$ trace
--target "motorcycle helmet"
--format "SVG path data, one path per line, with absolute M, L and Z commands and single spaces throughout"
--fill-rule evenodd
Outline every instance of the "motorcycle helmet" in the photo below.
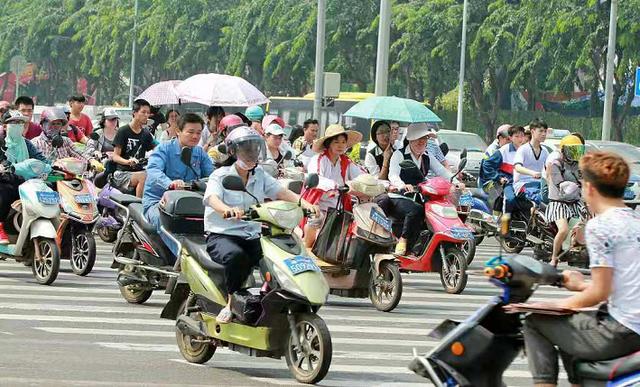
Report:
M 29 117 L 22 115 L 19 111 L 15 110 L 8 110 L 2 115 L 1 119 L 1 123 L 4 124 L 15 123 L 19 123 L 23 124 L 29 121 Z
M 559 146 L 562 154 L 565 160 L 569 162 L 578 162 L 585 152 L 585 147 L 580 138 L 574 135 L 568 135 L 561 139 Z
M 246 166 L 254 165 L 257 164 L 260 158 L 265 152 L 265 143 L 263 138 L 254 130 L 245 126 L 234 129 L 226 138 L 225 143 L 228 154 Z
M 251 106 L 246 109 L 244 114 L 252 121 L 255 121 L 260 122 L 263 118 L 265 114 L 263 109 L 259 106 Z
M 228 133 L 235 129 L 246 125 L 241 118 L 235 114 L 231 114 L 226 116 L 222 118 L 218 124 L 218 128 L 219 132 Z
M 67 125 L 68 121 L 66 116 L 62 108 L 52 107 L 53 108 L 48 108 L 42 112 L 40 122 L 43 132 L 51 141 L 52 147 L 58 148 L 62 146 L 64 141 L 61 135 L 61 128 Z M 62 127 L 54 127 L 50 124 L 55 121 L 62 121 Z

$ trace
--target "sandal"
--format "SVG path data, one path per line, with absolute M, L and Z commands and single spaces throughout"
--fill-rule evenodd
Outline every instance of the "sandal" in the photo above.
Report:
M 221 324 L 226 324 L 231 322 L 233 316 L 231 310 L 229 306 L 224 307 L 216 317 L 216 321 Z

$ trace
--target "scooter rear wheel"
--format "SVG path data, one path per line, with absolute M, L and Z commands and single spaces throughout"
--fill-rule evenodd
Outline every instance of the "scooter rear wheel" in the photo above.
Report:
M 98 226 L 96 231 L 98 235 L 101 239 L 103 241 L 106 243 L 112 243 L 117 240 L 118 231 L 112 228 L 104 226 L 100 226 L 99 228 Z
M 518 240 L 512 238 L 506 237 L 498 237 L 499 242 L 502 248 L 506 253 L 511 254 L 518 254 L 524 249 L 525 245 L 524 243 Z
M 73 271 L 76 275 L 85 276 L 91 272 L 96 260 L 96 243 L 93 234 L 89 231 L 85 231 L 72 236 L 70 237 L 76 239 L 72 242 L 70 264 Z
M 37 282 L 44 285 L 49 285 L 54 282 L 58 275 L 60 263 L 60 252 L 56 243 L 55 240 L 48 238 L 41 238 L 39 237 L 34 240 L 34 245 L 32 269 L 33 274 Z M 40 255 L 39 259 L 36 253 L 35 248 L 39 249 Z
M 136 304 L 142 304 L 148 300 L 151 296 L 153 292 L 153 289 L 148 289 L 140 288 L 136 285 L 127 285 L 125 286 L 119 285 L 119 289 L 121 294 L 125 300 L 129 303 Z
M 330 367 L 332 356 L 332 343 L 330 333 L 323 319 L 316 314 L 306 313 L 296 316 L 296 333 L 292 332 L 287 340 L 285 352 L 285 358 L 289 369 L 297 381 L 301 383 L 314 384 L 322 380 L 326 375 Z M 294 334 L 297 334 L 303 351 L 298 351 Z
M 372 303 L 377 310 L 387 312 L 393 310 L 399 304 L 402 294 L 402 278 L 397 264 L 393 262 L 385 261 L 380 263 L 379 272 L 376 277 L 375 272 L 371 276 L 369 288 L 369 296 Z
M 462 246 L 462 250 L 465 256 L 467 261 L 467 265 L 471 264 L 475 256 L 476 250 L 476 242 L 475 237 L 474 239 L 470 239 L 465 242 Z
M 466 272 L 467 268 L 467 264 L 466 257 L 459 247 L 451 246 L 444 249 L 444 257 L 442 257 L 442 263 L 440 273 L 441 282 L 447 293 L 454 294 L 458 294 L 462 292 L 466 286 L 468 276 Z
M 217 347 L 210 343 L 203 343 L 193 342 L 193 340 L 201 340 L 205 338 L 201 337 L 196 337 L 185 335 L 176 326 L 176 336 L 177 344 L 182 355 L 188 362 L 198 364 L 203 364 L 210 360 L 215 353 Z M 181 306 L 178 312 L 178 316 L 185 314 L 188 314 L 187 307 L 193 306 L 192 297 L 188 297 Z

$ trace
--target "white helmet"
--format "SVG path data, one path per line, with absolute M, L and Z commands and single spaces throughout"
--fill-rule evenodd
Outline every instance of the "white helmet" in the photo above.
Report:
M 259 161 L 260 157 L 265 151 L 265 143 L 263 138 L 254 130 L 248 127 L 244 126 L 235 129 L 226 137 L 225 142 L 228 154 L 247 163 L 256 163 Z

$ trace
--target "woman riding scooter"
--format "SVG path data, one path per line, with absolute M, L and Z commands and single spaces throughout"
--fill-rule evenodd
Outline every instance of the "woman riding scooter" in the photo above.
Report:
M 251 273 L 262 257 L 262 250 L 259 237 L 261 230 L 260 224 L 241 220 L 243 215 L 256 201 L 263 202 L 265 198 L 295 202 L 299 202 L 299 196 L 283 187 L 272 177 L 265 173 L 258 163 L 260 155 L 264 152 L 264 140 L 257 132 L 247 127 L 241 127 L 232 131 L 225 140 L 228 154 L 237 160 L 230 166 L 219 168 L 210 177 L 204 197 L 205 209 L 205 231 L 207 235 L 207 251 L 213 261 L 225 266 L 225 280 L 229 296 L 227 305 L 217 316 L 218 323 L 228 323 L 232 320 L 231 301 L 233 293 L 241 289 L 242 284 Z M 222 183 L 224 176 L 236 175 L 241 178 L 246 188 L 246 192 L 224 190 Z M 317 213 L 317 208 L 303 200 L 302 206 Z
M 42 153 L 45 158 L 51 162 L 63 158 L 72 157 L 87 160 L 74 146 L 72 140 L 65 136 L 61 136 L 61 131 L 68 122 L 64 111 L 60 108 L 47 108 L 41 115 L 41 119 L 42 133 L 37 137 L 32 140 L 33 145 Z
M 0 161 L 4 169 L 14 167 L 19 163 L 29 159 L 36 159 L 46 163 L 47 161 L 31 142 L 22 136 L 24 125 L 30 119 L 17 111 L 9 111 L 4 113 L 2 117 L 2 125 L 5 133 L 4 142 L 4 149 L 0 149 Z M 8 217 L 11 205 L 14 201 L 19 199 L 18 187 L 24 181 L 23 178 L 15 174 L 2 174 L 0 177 L 0 220 L 6 220 Z M 9 244 L 9 239 L 4 228 L 4 223 L 0 221 L 0 244 Z

